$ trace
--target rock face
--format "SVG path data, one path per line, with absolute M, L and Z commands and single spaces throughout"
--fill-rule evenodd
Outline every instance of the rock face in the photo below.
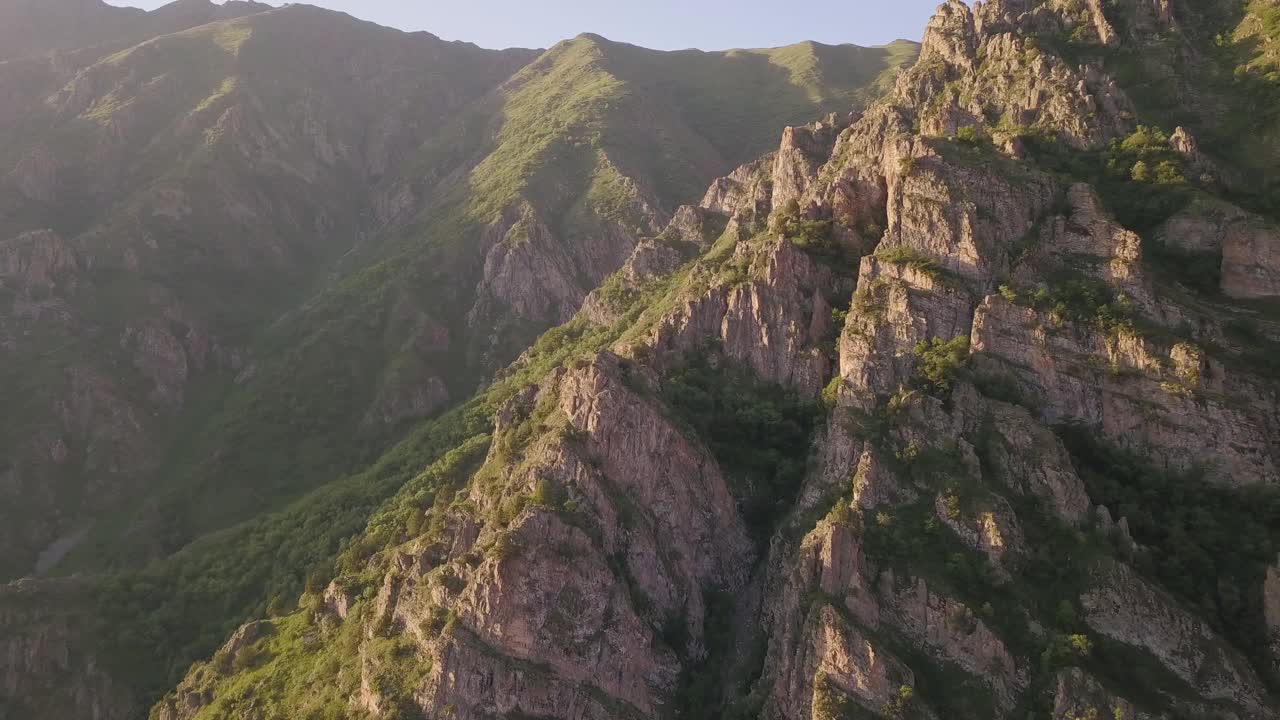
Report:
M 1277 564 L 1267 568 L 1263 589 L 1263 606 L 1270 649 L 1275 663 L 1280 666 L 1280 561 Z
M 1277 296 L 1277 261 L 1274 250 L 1280 233 L 1274 224 L 1261 217 L 1224 202 L 1208 200 L 1199 200 L 1170 218 L 1157 232 L 1162 243 L 1183 252 L 1221 257 L 1221 290 L 1227 296 L 1240 299 L 1259 299 Z
M 1196 689 L 1208 700 L 1223 700 L 1239 706 L 1247 716 L 1266 715 L 1262 697 L 1257 694 L 1261 686 L 1252 669 L 1229 648 L 1225 647 L 1204 623 L 1180 610 L 1170 598 L 1164 597 L 1126 569 L 1122 568 L 1081 598 L 1086 623 L 1100 634 L 1147 650 L 1170 670 Z

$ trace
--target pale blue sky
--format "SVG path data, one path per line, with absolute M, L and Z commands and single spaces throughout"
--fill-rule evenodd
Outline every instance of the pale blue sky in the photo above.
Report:
M 900 38 L 918 40 L 932 11 L 941 0 L 663 0 L 313 0 L 313 4 L 347 12 L 357 17 L 408 30 L 427 30 L 448 40 L 465 40 L 487 47 L 545 47 L 583 32 L 593 32 L 617 40 L 660 49 L 758 47 L 778 46 L 808 39 L 826 43 L 882 44 Z M 106 0 L 112 4 L 154 9 L 168 0 Z

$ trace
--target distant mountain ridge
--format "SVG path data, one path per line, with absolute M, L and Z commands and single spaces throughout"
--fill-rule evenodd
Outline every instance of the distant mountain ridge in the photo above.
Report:
M 29 56 L 82 49 L 124 47 L 154 36 L 166 34 L 217 21 L 232 19 L 273 9 L 270 5 L 244 0 L 232 0 L 219 4 L 206 0 L 177 0 L 152 11 L 111 5 L 99 0 L 3 0 L 0 4 L 0 61 Z

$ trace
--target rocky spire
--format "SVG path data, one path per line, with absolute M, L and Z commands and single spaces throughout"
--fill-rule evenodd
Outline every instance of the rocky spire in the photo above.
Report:
M 920 65 L 941 61 L 949 65 L 972 68 L 972 61 L 978 46 L 978 40 L 975 29 L 973 12 L 962 0 L 949 0 L 937 8 L 927 25 L 921 47 Z

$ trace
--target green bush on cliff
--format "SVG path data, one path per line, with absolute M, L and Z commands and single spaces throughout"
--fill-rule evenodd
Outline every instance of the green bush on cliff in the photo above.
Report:
M 875 258 L 880 262 L 906 266 L 916 271 L 935 279 L 942 278 L 947 272 L 936 259 L 928 256 L 909 246 L 896 246 L 888 247 L 880 246 L 874 253 Z
M 1049 170 L 1064 174 L 1075 180 L 1087 182 L 1095 188 L 1108 208 L 1124 226 L 1140 233 L 1147 233 L 1187 204 L 1191 200 L 1190 185 L 1185 178 L 1186 158 L 1170 146 L 1168 136 L 1158 128 L 1140 125 L 1130 136 L 1113 141 L 1105 150 L 1090 152 L 1068 147 L 1056 138 L 1033 134 L 1025 137 L 1037 163 Z
M 797 247 L 820 261 L 836 269 L 848 272 L 853 269 L 856 259 L 846 247 L 835 237 L 831 221 L 803 219 L 798 201 L 792 198 L 780 208 L 772 222 L 772 230 L 786 237 Z
M 937 338 L 919 342 L 914 348 L 914 354 L 919 358 L 918 373 L 928 387 L 933 391 L 941 393 L 949 392 L 952 386 L 969 362 L 970 340 L 965 336 L 960 336 L 948 341 Z

